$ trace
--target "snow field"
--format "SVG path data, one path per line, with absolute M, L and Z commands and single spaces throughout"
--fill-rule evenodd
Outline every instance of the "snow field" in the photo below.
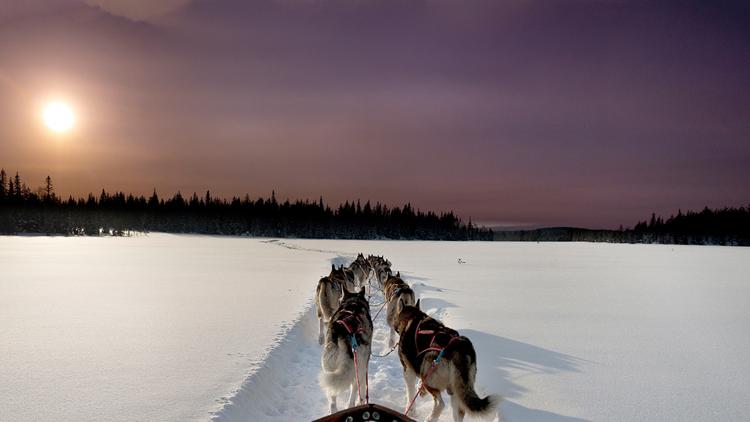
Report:
M 288 329 L 311 299 L 311 279 L 328 271 L 328 259 L 315 252 L 291 251 L 248 238 L 151 234 L 143 237 L 127 238 L 0 237 L 0 421 L 206 421 L 223 406 L 246 377 L 260 366 L 270 347 L 283 339 Z
M 308 420 L 324 415 L 327 407 L 318 380 L 320 360 L 313 296 L 318 278 L 329 271 L 331 262 L 345 265 L 359 252 L 385 255 L 418 293 L 424 310 L 471 339 L 479 357 L 476 389 L 480 395 L 498 393 L 505 398 L 501 406 L 503 421 L 577 422 L 582 421 L 746 421 L 750 406 L 750 248 L 572 243 L 517 243 L 288 240 L 152 234 L 138 238 L 0 237 L 0 421 L 259 421 Z M 370 396 L 372 401 L 403 410 L 405 397 L 401 366 L 396 354 L 370 360 Z M 382 313 L 375 321 L 373 353 L 387 352 L 387 328 Z M 431 398 L 418 398 L 416 417 L 423 419 L 432 407 Z M 447 407 L 440 421 L 452 420 Z

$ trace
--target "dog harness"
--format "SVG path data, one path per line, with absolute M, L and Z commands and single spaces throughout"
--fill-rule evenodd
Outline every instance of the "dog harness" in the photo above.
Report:
M 426 319 L 422 319 L 418 324 L 415 333 L 415 347 L 417 351 L 417 357 L 429 351 L 434 351 L 440 353 L 436 359 L 437 364 L 444 354 L 445 349 L 449 347 L 459 336 L 453 332 L 449 332 L 445 329 L 431 330 L 422 330 L 420 329 L 422 322 L 426 321 Z M 432 336 L 426 348 L 419 350 L 419 336 L 428 336 Z
M 338 290 L 339 288 L 339 286 L 345 286 L 346 284 L 346 280 L 347 278 L 345 272 L 343 275 L 343 281 L 339 282 L 335 280 L 337 279 L 333 277 L 335 276 L 329 276 L 330 282 L 331 280 L 332 286 L 333 288 Z
M 390 298 L 387 299 L 386 302 L 391 302 L 389 301 L 397 297 L 400 292 L 406 288 L 404 287 L 397 287 L 393 292 L 391 296 L 390 294 Z
M 385 297 L 384 300 L 380 307 L 373 318 L 371 319 L 375 320 L 388 303 L 400 293 L 400 291 L 404 289 L 403 287 L 398 287 L 390 297 Z M 384 297 L 385 293 L 382 289 L 380 290 L 384 292 Z
M 343 318 L 336 320 L 336 323 L 343 325 L 346 330 L 353 340 L 353 345 L 356 349 L 356 338 L 353 334 L 364 332 L 361 316 L 362 315 L 347 309 L 344 309 L 340 311 L 340 313 L 348 315 Z
M 365 331 L 362 325 L 361 313 L 359 314 L 347 309 L 344 309 L 339 312 L 348 315 L 343 318 L 336 320 L 336 322 L 344 326 L 349 335 L 350 339 L 354 362 L 357 387 L 357 392 L 361 403 L 363 401 L 361 393 L 358 364 L 357 350 L 359 345 L 356 339 L 356 333 L 362 333 Z M 369 368 L 365 367 L 365 396 L 364 401 L 369 404 Z
M 432 362 L 424 377 L 420 376 L 421 380 L 418 390 L 407 406 L 403 414 L 408 414 L 425 385 L 430 376 L 437 367 L 437 366 L 444 355 L 445 351 L 453 342 L 459 338 L 459 335 L 452 332 L 448 332 L 445 327 L 439 327 L 443 329 L 431 330 L 421 330 L 420 327 L 426 318 L 419 321 L 416 328 L 415 335 L 415 347 L 417 351 L 417 357 L 429 351 L 437 351 L 438 355 Z M 418 343 L 420 335 L 432 335 L 428 347 L 420 351 Z M 443 347 L 439 345 L 447 338 L 448 340 Z

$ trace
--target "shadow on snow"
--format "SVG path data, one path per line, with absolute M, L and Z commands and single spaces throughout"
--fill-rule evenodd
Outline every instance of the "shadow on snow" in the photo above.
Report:
M 477 364 L 482 374 L 482 383 L 488 391 L 498 393 L 504 397 L 500 410 L 503 416 L 501 420 L 505 422 L 520 421 L 569 422 L 583 422 L 587 420 L 557 414 L 544 410 L 528 408 L 507 399 L 521 397 L 526 389 L 513 381 L 509 369 L 521 369 L 527 372 L 549 374 L 564 372 L 581 372 L 581 364 L 586 361 L 572 356 L 539 347 L 526 343 L 472 329 L 459 329 L 460 334 L 469 338 L 472 342 L 477 352 Z

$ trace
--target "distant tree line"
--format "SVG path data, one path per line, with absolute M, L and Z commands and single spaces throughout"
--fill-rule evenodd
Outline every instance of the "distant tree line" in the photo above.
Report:
M 368 239 L 482 240 L 493 240 L 492 230 L 465 223 L 452 212 L 441 213 L 417 211 L 409 204 L 399 207 L 391 207 L 378 203 L 345 202 L 334 209 L 324 203 L 322 197 L 317 201 L 303 200 L 278 202 L 273 192 L 270 198 L 252 199 L 247 195 L 229 200 L 213 197 L 209 191 L 200 196 L 195 193 L 186 198 L 179 192 L 167 199 L 159 197 L 156 191 L 148 197 L 102 191 L 98 196 L 90 194 L 85 198 L 62 199 L 55 194 L 52 180 L 48 175 L 43 186 L 33 190 L 24 183 L 17 172 L 12 178 L 3 169 L 0 173 L 0 234 L 34 233 L 72 235 L 124 235 L 134 232 L 157 232 L 315 238 Z
M 679 212 L 665 219 L 652 213 L 650 220 L 639 222 L 631 229 L 607 230 L 592 230 L 579 228 L 563 227 L 516 231 L 495 231 L 495 240 L 508 241 L 582 241 L 628 243 L 692 244 L 693 245 L 729 245 L 750 246 L 750 206 L 737 208 L 729 207 L 712 210 L 706 207 L 701 211 Z

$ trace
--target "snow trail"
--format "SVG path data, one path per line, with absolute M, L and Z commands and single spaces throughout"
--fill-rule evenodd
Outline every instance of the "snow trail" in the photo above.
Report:
M 316 386 L 320 363 L 319 348 L 315 331 L 317 326 L 314 303 L 310 302 L 303 313 L 294 324 L 289 327 L 258 365 L 256 370 L 246 378 L 242 385 L 226 403 L 221 410 L 214 414 L 212 420 L 216 421 L 283 420 L 312 420 L 311 415 L 320 413 L 319 409 L 325 408 L 325 398 L 321 390 Z

